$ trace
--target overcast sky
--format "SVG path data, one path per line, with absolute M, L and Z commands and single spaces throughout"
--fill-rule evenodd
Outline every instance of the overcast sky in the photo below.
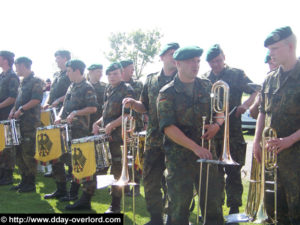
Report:
M 103 52 L 109 50 L 109 43 L 108 38 L 111 32 L 129 32 L 140 28 L 146 30 L 158 28 L 164 36 L 161 41 L 162 45 L 171 42 L 178 42 L 181 46 L 192 45 L 197 45 L 206 50 L 215 43 L 219 43 L 225 52 L 227 65 L 243 69 L 253 82 L 262 83 L 268 68 L 263 62 L 267 51 L 263 45 L 266 36 L 275 29 L 279 27 L 289 25 L 300 39 L 299 12 L 298 1 L 290 0 L 253 0 L 249 1 L 241 0 L 186 0 L 182 1 L 172 0 L 108 0 L 0 0 L 1 10 L 1 22 L 0 49 L 13 51 L 17 57 L 26 56 L 33 60 L 33 69 L 37 76 L 44 78 L 52 78 L 52 74 L 57 70 L 54 56 L 54 52 L 59 49 L 66 49 L 71 51 L 73 57 L 83 60 L 88 66 L 93 63 L 102 63 L 105 69 L 109 63 L 105 58 Z M 161 68 L 158 56 L 154 65 L 150 65 L 146 68 L 145 73 L 155 72 Z M 204 52 L 201 62 L 199 75 L 204 73 L 210 68 L 205 60 L 206 52 Z

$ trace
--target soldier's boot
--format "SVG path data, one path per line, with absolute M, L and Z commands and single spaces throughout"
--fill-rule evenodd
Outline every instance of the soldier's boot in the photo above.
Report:
M 44 199 L 58 199 L 67 195 L 66 182 L 56 182 L 57 187 L 56 191 L 50 194 L 48 194 L 44 195 Z
M 63 202 L 68 201 L 73 201 L 78 199 L 78 193 L 80 186 L 81 185 L 73 181 L 71 184 L 70 191 L 69 193 L 68 193 L 64 196 L 59 199 L 59 200 Z
M 90 210 L 91 208 L 91 201 L 92 195 L 89 194 L 85 192 L 83 192 L 82 195 L 79 200 L 78 200 L 73 204 L 72 205 L 70 204 L 65 207 L 66 210 Z
M 25 185 L 22 186 L 19 190 L 20 193 L 35 192 L 36 190 L 35 181 L 35 177 L 34 175 L 30 175 L 28 176 L 27 177 L 27 182 L 26 180 Z
M 120 213 L 120 207 L 121 199 L 120 197 L 116 197 L 112 196 L 112 201 L 110 206 L 105 212 L 105 214 Z
M 239 212 L 239 207 L 237 206 L 234 206 L 230 207 L 229 215 L 230 214 L 240 213 Z
M 139 196 L 140 194 L 140 186 L 138 183 L 134 188 L 135 188 L 134 192 L 135 190 L 135 196 Z M 133 195 L 133 187 L 130 192 L 126 193 L 126 196 L 132 197 Z
M 151 214 L 151 220 L 147 223 L 144 225 L 163 225 L 163 219 L 161 214 Z
M 27 181 L 27 176 L 24 175 L 26 174 L 22 174 L 21 176 L 21 180 L 19 184 L 15 186 L 13 186 L 9 189 L 12 191 L 17 191 L 23 187 Z
M 5 169 L 1 180 L 0 181 L 0 185 L 9 185 L 13 183 L 13 170 L 10 169 L 8 170 Z

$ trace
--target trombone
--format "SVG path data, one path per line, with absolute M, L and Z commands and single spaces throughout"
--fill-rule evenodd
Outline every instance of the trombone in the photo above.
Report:
M 116 185 L 122 187 L 122 202 L 123 212 L 125 215 L 125 198 L 124 187 L 127 185 L 132 185 L 133 187 L 133 224 L 135 224 L 135 198 L 134 189 L 135 183 L 129 183 L 128 161 L 128 148 L 127 144 L 132 145 L 130 144 L 134 141 L 133 136 L 134 124 L 134 120 L 132 114 L 132 109 L 130 109 L 130 114 L 129 116 L 125 116 L 125 105 L 123 105 L 122 108 L 122 130 L 123 146 L 121 146 L 122 154 L 122 168 L 121 175 L 119 179 L 114 185 Z M 134 180 L 134 173 L 133 175 L 133 182 Z M 133 155 L 134 157 L 134 152 Z
M 225 81 L 219 80 L 213 84 L 211 91 L 211 106 L 210 119 L 209 123 L 213 125 L 213 113 L 224 113 L 224 128 L 224 133 L 223 150 L 219 160 L 214 160 L 200 159 L 196 161 L 200 163 L 199 186 L 199 197 L 198 202 L 197 219 L 197 223 L 199 223 L 199 213 L 201 192 L 202 172 L 202 163 L 207 163 L 206 185 L 205 196 L 203 223 L 205 224 L 206 220 L 207 200 L 208 194 L 208 190 L 209 170 L 210 164 L 227 165 L 240 165 L 233 160 L 230 154 L 229 139 L 229 86 Z M 202 132 L 204 135 L 204 128 L 206 117 L 202 117 L 203 124 Z M 211 151 L 211 139 L 208 142 L 208 150 Z M 202 138 L 202 147 L 204 147 L 204 141 Z

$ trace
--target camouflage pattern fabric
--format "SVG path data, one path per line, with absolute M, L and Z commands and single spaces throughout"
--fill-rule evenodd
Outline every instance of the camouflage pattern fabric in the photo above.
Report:
M 48 103 L 50 105 L 56 100 L 61 97 L 65 95 L 67 91 L 69 86 L 70 86 L 71 82 L 65 71 L 62 71 L 55 73 L 53 77 L 55 78 L 54 79 L 51 85 Z M 57 107 L 57 112 L 59 112 L 63 104 L 61 101 Z
M 98 82 L 91 85 L 94 87 L 96 93 L 98 105 L 97 110 L 97 112 L 93 114 L 91 114 L 91 117 L 90 126 L 89 130 L 92 131 L 92 126 L 94 122 L 95 122 L 102 117 L 103 108 L 104 100 L 104 95 L 105 89 L 107 85 L 106 83 L 102 82 Z
M 300 62 L 298 61 L 295 67 L 291 71 L 283 72 L 281 68 L 278 69 L 269 73 L 268 76 L 264 82 L 261 94 L 262 94 L 262 102 L 260 106 L 260 112 L 264 113 L 266 117 L 265 122 L 265 126 L 269 126 L 276 130 L 278 138 L 286 137 L 300 129 L 300 116 L 299 112 L 300 108 L 300 91 L 299 87 L 300 83 Z M 300 144 L 298 140 L 294 145 L 278 154 L 278 184 L 280 188 L 278 191 L 279 200 L 278 209 L 278 224 L 300 224 L 300 169 L 299 165 L 300 161 Z
M 154 73 L 148 75 L 140 97 L 140 99 L 147 111 L 149 119 L 147 128 L 146 139 L 146 150 L 144 154 L 143 176 L 143 180 L 145 196 L 147 208 L 150 214 L 161 214 L 163 211 L 163 197 L 161 192 L 161 188 L 167 189 L 164 187 L 165 183 L 162 183 L 164 170 L 165 170 L 165 154 L 163 148 L 163 133 L 159 129 L 159 125 L 157 115 L 157 106 L 156 101 L 160 90 L 163 86 L 172 81 L 176 73 L 176 72 L 171 76 L 165 76 L 164 72 L 162 69 L 161 72 Z
M 6 101 L 5 100 L 9 97 L 16 98 L 18 93 L 19 82 L 19 78 L 18 77 L 12 69 L 11 69 L 6 72 L 6 73 L 2 72 L 0 76 L 0 102 Z M 8 148 L 4 149 L 0 157 L 0 168 L 10 169 L 10 170 L 14 169 L 15 163 L 15 149 L 13 148 Z M 14 104 L 11 105 L 0 109 L 0 121 L 5 120 L 7 120 L 9 115 L 10 111 L 14 105 Z
M 21 115 L 19 119 L 20 123 L 20 127 L 22 139 L 21 145 L 17 146 L 16 151 L 16 162 L 20 170 L 21 174 L 30 175 L 36 174 L 36 161 L 34 158 L 35 150 L 35 146 L 36 128 L 40 126 L 40 104 L 38 104 L 30 109 L 25 111 L 23 115 Z M 15 104 L 15 109 L 18 110 L 20 106 L 23 106 L 31 100 L 37 100 L 42 101 L 43 93 L 43 83 L 41 79 L 35 77 L 33 72 L 29 76 L 23 79 L 19 87 L 18 94 Z
M 109 123 L 119 118 L 122 114 L 122 102 L 124 98 L 129 97 L 134 98 L 134 92 L 131 86 L 122 81 L 118 86 L 113 88 L 110 84 L 105 91 L 105 97 L 104 101 L 103 114 L 104 127 Z M 122 159 L 121 146 L 123 142 L 121 135 L 121 125 L 111 133 L 112 139 L 109 143 L 110 153 L 111 151 L 112 159 L 111 174 L 113 174 L 115 179 L 118 180 L 121 174 L 122 163 Z M 122 193 L 120 188 L 114 185 L 111 190 L 111 195 L 115 197 L 121 197 Z M 125 113 L 129 113 L 127 109 Z
M 210 119 L 210 95 L 211 85 L 210 81 L 198 78 L 195 79 L 192 98 L 189 94 L 184 85 L 176 75 L 173 81 L 168 84 L 161 89 L 157 100 L 159 125 L 162 133 L 166 127 L 173 125 L 180 129 L 185 135 L 201 146 L 202 126 L 202 116 L 206 116 L 206 125 Z M 195 186 L 198 191 L 199 175 L 199 163 L 196 162 L 198 158 L 191 150 L 187 149 L 182 146 L 177 144 L 165 135 L 164 146 L 166 157 L 166 165 L 168 173 L 167 177 L 168 195 L 170 200 L 171 220 L 172 225 L 185 225 L 189 224 L 189 208 L 193 195 L 193 189 Z M 219 173 L 217 165 L 211 165 L 209 177 L 207 212 L 207 224 L 224 224 L 222 209 L 222 193 L 221 186 L 222 178 Z M 201 197 L 201 207 L 202 213 L 204 209 L 206 170 L 206 164 L 203 165 L 204 171 L 202 176 Z M 217 159 L 214 143 L 212 142 L 211 152 L 214 159 Z
M 75 110 L 79 110 L 83 109 L 87 107 L 98 107 L 97 103 L 96 94 L 94 89 L 90 83 L 84 79 L 78 83 L 72 83 L 69 87 L 67 91 L 63 106 L 63 110 L 61 118 L 65 119 Z M 76 139 L 84 137 L 89 135 L 89 116 L 76 116 L 76 120 L 73 120 L 71 127 L 71 135 L 72 139 Z M 70 164 L 70 154 L 65 154 L 61 156 L 60 160 L 52 164 L 53 174 L 53 178 L 58 182 L 66 182 L 66 178 L 64 166 L 64 163 Z M 93 194 L 94 192 L 94 187 L 96 187 L 95 180 L 82 184 L 88 191 L 89 189 L 88 193 Z

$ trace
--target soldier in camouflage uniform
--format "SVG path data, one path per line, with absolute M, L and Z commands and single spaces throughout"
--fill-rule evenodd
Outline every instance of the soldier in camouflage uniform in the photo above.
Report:
M 241 116 L 251 105 L 255 99 L 257 93 L 247 84 L 252 82 L 245 74 L 242 70 L 230 67 L 224 64 L 225 57 L 223 52 L 219 45 L 216 44 L 208 50 L 206 59 L 212 69 L 212 70 L 206 73 L 203 77 L 210 80 L 213 83 L 219 80 L 223 80 L 228 84 L 230 89 L 229 94 L 229 112 L 234 111 L 229 118 L 229 124 L 230 150 L 233 160 L 240 164 L 239 166 L 225 166 L 224 170 L 227 175 L 226 182 L 227 206 L 230 207 L 230 214 L 239 212 L 239 206 L 242 206 L 242 199 L 243 187 L 241 177 L 241 167 L 245 164 L 246 146 L 245 139 L 244 141 L 241 125 Z M 219 157 L 222 152 L 223 146 L 224 127 L 222 127 L 216 137 L 217 153 Z M 243 92 L 251 95 L 242 105 L 241 102 Z M 236 107 L 236 110 L 233 109 Z
M 125 99 L 123 103 L 130 104 L 135 111 L 142 113 L 148 112 L 149 119 L 148 123 L 146 139 L 146 150 L 144 154 L 143 177 L 143 181 L 147 208 L 150 214 L 151 218 L 147 225 L 153 224 L 158 225 L 163 224 L 162 216 L 163 212 L 163 200 L 161 190 L 162 186 L 163 174 L 165 170 L 165 154 L 163 148 L 163 135 L 159 128 L 157 113 L 157 107 L 156 102 L 159 91 L 164 85 L 172 81 L 177 71 L 173 57 L 174 51 L 179 48 L 179 43 L 169 43 L 164 47 L 160 53 L 160 57 L 163 63 L 162 71 L 148 75 L 140 97 L 140 102 L 133 99 Z
M 195 45 L 177 49 L 174 55 L 178 72 L 173 81 L 163 87 L 160 91 L 157 101 L 158 120 L 160 129 L 165 135 L 164 146 L 166 157 L 168 196 L 170 200 L 171 220 L 171 225 L 189 225 L 189 207 L 193 196 L 194 184 L 198 191 L 199 173 L 199 163 L 197 163 L 197 158 L 208 159 L 217 159 L 213 144 L 210 151 L 201 145 L 202 136 L 211 139 L 218 131 L 223 120 L 219 118 L 222 114 L 220 113 L 216 115 L 218 122 L 206 126 L 207 131 L 204 135 L 202 132 L 203 120 L 202 116 L 206 116 L 206 124 L 210 119 L 210 96 L 211 84 L 209 80 L 197 78 L 199 68 L 200 60 L 203 50 Z M 217 165 L 210 165 L 208 200 L 206 214 L 207 218 L 205 224 L 216 225 L 224 224 L 222 212 L 222 191 L 220 185 L 222 180 Z M 203 176 L 201 192 L 201 208 L 203 213 L 204 206 L 205 184 L 206 176 Z M 203 174 L 206 175 L 206 167 L 204 166 Z
M 20 145 L 16 147 L 16 163 L 20 171 L 21 177 L 21 181 L 19 185 L 12 187 L 13 190 L 17 190 L 20 192 L 30 192 L 35 191 L 35 175 L 36 177 L 37 164 L 35 158 L 34 160 L 35 150 L 36 128 L 40 126 L 40 104 L 42 100 L 43 94 L 43 81 L 40 79 L 34 76 L 34 74 L 31 70 L 31 66 L 32 62 L 29 58 L 25 57 L 20 57 L 15 61 L 16 71 L 19 76 L 24 77 L 19 87 L 18 94 L 15 104 L 10 113 L 9 118 L 14 118 L 19 119 L 20 123 L 20 128 L 22 140 Z
M 300 224 L 300 153 L 300 88 L 300 62 L 296 55 L 296 38 L 290 27 L 283 27 L 277 29 L 270 34 L 263 44 L 270 50 L 270 55 L 276 64 L 280 65 L 278 69 L 270 72 L 264 82 L 262 90 L 262 102 L 260 106 L 253 146 L 254 155 L 258 162 L 261 162 L 261 150 L 260 143 L 264 127 L 272 127 L 277 133 L 278 138 L 268 141 L 268 149 L 277 152 L 278 179 L 277 206 L 277 213 L 278 225 Z M 269 214 L 274 219 L 274 210 L 273 212 L 274 203 L 273 199 L 269 199 L 272 195 L 266 194 L 266 206 Z
M 121 146 L 123 142 L 121 134 L 122 114 L 122 102 L 124 98 L 129 97 L 134 97 L 134 93 L 132 87 L 128 84 L 122 81 L 121 75 L 123 71 L 122 65 L 120 63 L 114 62 L 106 69 L 106 74 L 108 78 L 109 84 L 105 92 L 104 104 L 103 111 L 103 116 L 99 120 L 94 123 L 93 128 L 93 132 L 98 135 L 99 129 L 102 123 L 105 129 L 105 133 L 111 136 L 111 138 L 109 142 L 109 146 L 112 157 L 111 173 L 117 181 L 120 177 L 122 168 L 122 159 Z M 105 213 L 120 213 L 120 203 L 122 194 L 120 188 L 116 186 L 112 186 L 111 191 L 112 201 L 110 206 Z M 125 112 L 128 114 L 128 111 Z
M 71 56 L 70 57 L 70 52 L 66 50 L 58 50 L 55 54 L 56 61 L 57 65 L 60 70 L 60 71 L 55 73 L 53 76 L 53 82 L 51 86 L 50 91 L 48 103 L 44 106 L 44 109 L 46 109 L 50 106 L 56 108 L 58 112 L 59 112 L 63 104 L 66 92 L 71 83 L 70 79 L 69 78 L 66 73 L 67 69 L 66 68 L 66 62 L 70 60 Z
M 93 114 L 91 114 L 90 121 L 90 129 L 88 130 L 92 131 L 92 127 L 94 122 L 95 122 L 100 118 L 102 117 L 103 108 L 104 100 L 104 95 L 105 89 L 107 85 L 106 83 L 100 81 L 102 76 L 103 66 L 100 64 L 93 64 L 87 69 L 89 70 L 88 77 L 90 83 L 91 83 L 95 90 L 97 97 L 98 105 L 97 112 Z
M 134 68 L 133 61 L 131 60 L 124 60 L 120 62 L 124 70 L 124 72 L 122 78 L 123 81 L 131 85 L 134 91 L 136 101 L 137 100 L 139 100 L 143 88 L 143 84 L 141 81 L 133 79 L 132 76 L 133 76 Z M 135 132 L 139 132 L 143 130 L 144 126 L 142 118 L 142 114 L 138 113 L 135 113 Z M 135 180 L 134 182 L 138 184 L 135 187 L 135 196 L 140 195 L 140 184 L 139 186 L 141 176 L 140 173 L 135 170 Z M 127 196 L 132 196 L 133 192 L 134 191 L 130 191 L 128 186 L 127 186 L 125 191 Z M 130 172 L 130 177 L 132 177 L 132 175 Z
M 69 125 L 71 123 L 71 133 L 72 139 L 78 139 L 89 135 L 89 118 L 90 114 L 95 113 L 97 109 L 97 101 L 95 91 L 91 84 L 87 82 L 83 75 L 84 74 L 85 64 L 79 60 L 71 60 L 66 63 L 67 70 L 67 74 L 72 83 L 68 88 L 61 113 L 56 123 L 60 123 L 61 119 L 65 119 Z M 83 192 L 81 198 L 72 205 L 67 205 L 66 210 L 74 210 L 91 209 L 91 199 L 96 188 L 96 179 L 94 176 L 94 179 L 83 183 Z M 63 160 L 54 164 L 53 165 L 53 176 L 57 181 L 57 191 L 48 196 L 52 198 L 65 194 L 66 186 L 66 180 L 64 168 Z M 70 194 L 72 198 L 74 193 L 78 194 L 78 189 L 80 185 L 73 181 L 71 185 Z M 76 115 L 76 120 L 73 119 Z
M 18 92 L 19 82 L 19 78 L 12 69 L 12 66 L 14 62 L 14 53 L 7 51 L 0 51 L 0 66 L 3 72 L 0 75 L 0 120 L 7 120 L 10 112 L 15 102 Z M 15 165 L 15 148 L 5 148 L 0 156 L 0 185 L 8 185 L 13 183 L 13 172 Z

